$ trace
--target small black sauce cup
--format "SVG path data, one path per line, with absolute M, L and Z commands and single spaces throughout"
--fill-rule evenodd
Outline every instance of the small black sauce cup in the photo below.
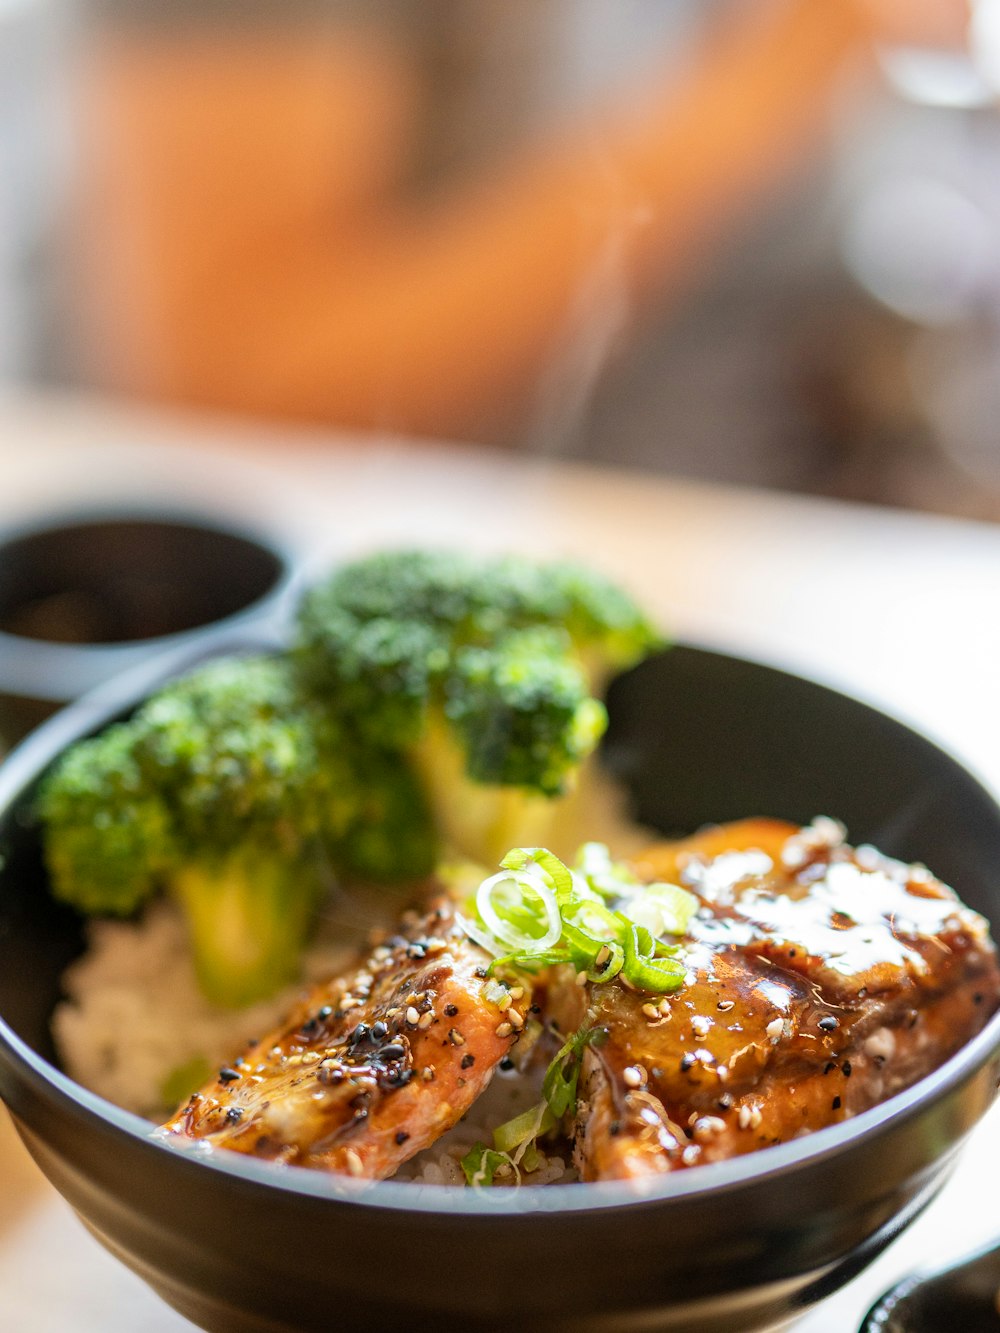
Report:
M 287 614 L 293 573 L 289 556 L 271 538 L 232 527 L 199 514 L 129 512 L 58 517 L 0 535 L 0 750 L 13 744 L 61 706 L 121 672 L 171 647 L 207 642 L 238 627 L 277 628 Z

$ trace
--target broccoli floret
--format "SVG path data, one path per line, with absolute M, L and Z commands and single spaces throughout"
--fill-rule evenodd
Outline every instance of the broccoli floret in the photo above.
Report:
M 40 809 L 46 825 L 45 849 L 56 895 L 87 913 L 129 913 L 160 885 L 176 898 L 185 914 L 198 976 L 206 996 L 221 1004 L 241 1005 L 269 994 L 296 975 L 302 946 L 317 904 L 329 881 L 328 846 L 345 835 L 360 813 L 351 775 L 328 716 L 301 693 L 287 659 L 222 659 L 166 686 L 126 722 L 71 750 L 43 786 Z
M 661 641 L 649 621 L 620 588 L 589 570 L 568 562 L 540 563 L 519 557 L 477 558 L 455 553 L 402 551 L 379 554 L 344 567 L 307 594 L 300 609 L 297 655 L 305 679 L 342 723 L 367 744 L 415 765 L 432 808 L 436 827 L 457 852 L 489 864 L 512 838 L 523 843 L 533 830 L 541 833 L 551 816 L 554 800 L 571 790 L 584 759 L 595 748 L 607 722 L 600 694 L 610 674 L 633 663 Z
M 136 727 L 122 723 L 71 748 L 40 791 L 39 810 L 48 828 L 46 855 L 56 895 L 86 914 L 131 916 L 154 891 L 160 874 L 176 860 L 172 822 L 158 792 L 151 790 L 135 756 Z

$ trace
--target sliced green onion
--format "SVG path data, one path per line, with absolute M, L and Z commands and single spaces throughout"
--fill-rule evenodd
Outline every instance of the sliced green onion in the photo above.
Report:
M 656 883 L 642 889 L 629 898 L 620 908 L 621 914 L 646 929 L 655 937 L 666 935 L 683 935 L 698 906 L 698 898 L 679 886 L 667 883 Z
M 623 888 L 637 884 L 636 876 L 623 864 L 612 862 L 609 849 L 604 843 L 589 842 L 582 845 L 577 854 L 577 869 L 593 891 L 606 898 L 616 899 L 622 896 Z
M 493 1135 L 495 1150 L 510 1155 L 515 1165 L 519 1162 L 529 1144 L 555 1125 L 555 1117 L 549 1107 L 544 1101 L 497 1127 Z
M 555 948 L 539 953 L 531 951 L 512 952 L 495 958 L 487 969 L 491 976 L 505 968 L 512 968 L 532 972 L 551 966 L 572 961 L 571 952 L 566 948 Z
M 509 1166 L 517 1175 L 517 1167 L 506 1153 L 491 1149 L 481 1142 L 477 1142 L 474 1146 L 460 1161 L 468 1184 L 473 1187 L 492 1186 L 495 1174 L 504 1166 Z
M 561 915 L 554 891 L 538 875 L 525 871 L 505 870 L 484 880 L 476 893 L 476 909 L 487 930 L 510 951 L 523 950 L 543 951 L 556 945 L 562 933 Z M 527 928 L 530 922 L 536 924 L 540 930 L 534 931 Z
M 570 894 L 573 889 L 573 874 L 564 863 L 546 848 L 537 847 L 533 848 L 514 848 L 500 862 L 501 867 L 508 870 L 519 871 L 532 864 L 540 868 L 559 897 Z
M 654 955 L 655 945 L 649 932 L 644 927 L 630 922 L 625 941 L 625 961 L 621 972 L 636 988 L 654 993 L 665 993 L 678 990 L 683 985 L 685 973 L 683 965 L 672 958 L 656 959 Z

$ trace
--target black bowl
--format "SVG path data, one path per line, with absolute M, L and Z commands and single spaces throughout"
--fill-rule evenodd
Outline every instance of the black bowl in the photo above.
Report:
M 32 737 L 0 771 L 0 839 L 6 856 L 0 878 L 0 1090 L 32 1155 L 98 1238 L 181 1312 L 206 1329 L 251 1333 L 289 1329 L 488 1327 L 557 1330 L 751 1330 L 792 1315 L 849 1280 L 917 1214 L 941 1185 L 963 1138 L 993 1101 L 1000 1076 L 1000 1018 L 921 1084 L 849 1122 L 750 1156 L 678 1174 L 644 1193 L 619 1183 L 480 1193 L 386 1182 L 375 1186 L 219 1154 L 207 1160 L 150 1139 L 148 1124 L 80 1089 L 54 1066 L 48 1026 L 62 968 L 82 945 L 78 921 L 49 899 L 29 802 L 34 781 L 65 745 L 130 707 L 155 682 L 149 672 L 66 710 Z M 978 909 L 1000 921 L 1000 808 L 954 760 L 904 726 L 847 697 L 772 669 L 691 648 L 677 648 L 619 679 L 612 687 L 605 759 L 627 784 L 638 816 L 663 832 L 687 831 L 705 822 L 761 813 L 803 821 L 825 812 L 846 820 L 853 838 L 932 867 Z

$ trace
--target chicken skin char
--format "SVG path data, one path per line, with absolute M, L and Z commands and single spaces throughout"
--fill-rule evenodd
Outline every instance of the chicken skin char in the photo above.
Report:
M 496 1067 L 524 1029 L 523 1013 L 529 1003 L 525 987 L 510 989 L 485 978 L 490 957 L 459 930 L 451 903 L 440 901 L 426 915 L 406 914 L 398 935 L 375 947 L 363 964 L 348 977 L 313 988 L 278 1031 L 257 1042 L 188 1101 L 161 1130 L 162 1134 L 202 1140 L 212 1145 L 268 1159 L 376 1179 L 384 1178 L 454 1125 L 488 1084 Z

